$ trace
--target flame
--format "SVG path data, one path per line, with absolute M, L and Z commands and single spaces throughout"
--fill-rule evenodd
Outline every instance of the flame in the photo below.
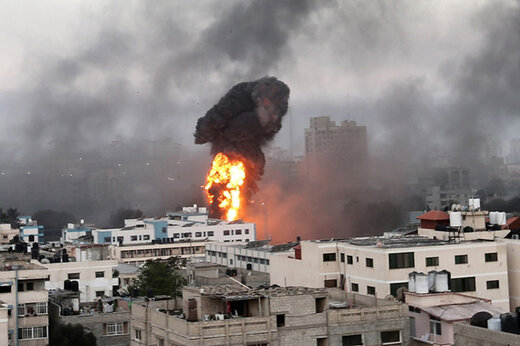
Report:
M 213 160 L 211 169 L 207 176 L 205 188 L 210 204 L 218 203 L 218 207 L 225 213 L 227 221 L 232 221 L 237 219 L 241 205 L 241 189 L 244 183 L 246 175 L 245 164 L 239 160 L 230 160 L 229 157 L 222 153 L 218 153 Z M 215 196 L 212 189 L 215 185 L 219 185 L 219 193 Z

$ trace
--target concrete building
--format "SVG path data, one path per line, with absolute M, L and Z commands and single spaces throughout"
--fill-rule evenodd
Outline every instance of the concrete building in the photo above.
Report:
M 443 211 L 446 207 L 450 207 L 454 203 L 464 203 L 473 193 L 471 186 L 470 174 L 469 170 L 463 167 L 449 166 L 433 169 L 430 173 L 431 175 L 428 179 L 426 190 L 425 200 L 427 208 L 433 210 L 438 209 Z
M 2 345 L 16 344 L 14 340 L 18 340 L 18 345 L 48 345 L 48 293 L 45 289 L 44 281 L 48 278 L 48 271 L 40 265 L 30 262 L 30 257 L 26 255 L 12 254 L 10 255 L 2 255 L 0 259 L 0 299 L 3 303 L 0 307 L 0 340 Z
M 185 240 L 197 241 L 208 240 L 223 242 L 247 242 L 256 240 L 256 226 L 252 223 L 247 223 L 240 220 L 231 221 L 214 219 L 209 219 L 206 207 L 184 207 L 182 211 L 168 213 L 166 217 L 158 218 L 130 219 L 125 220 L 125 227 L 113 229 L 99 229 L 83 225 L 77 226 L 71 225 L 62 231 L 62 242 L 67 243 L 76 243 L 90 235 L 94 244 L 125 244 L 170 243 Z
M 54 316 L 54 320 L 61 324 L 72 324 L 70 325 L 80 324 L 87 331 L 93 334 L 96 338 L 96 342 L 98 346 L 127 346 L 130 342 L 130 312 L 127 302 L 110 298 L 100 304 L 95 304 L 90 308 L 83 305 L 79 311 L 72 311 L 63 312 L 67 309 L 67 305 L 57 301 L 49 303 L 49 313 Z M 98 308 L 102 305 L 103 309 Z
M 374 237 L 363 237 L 344 240 L 301 241 L 300 247 L 288 252 L 276 254 L 270 258 L 271 273 L 271 283 L 283 286 L 339 287 L 349 292 L 357 292 L 383 298 L 390 294 L 395 296 L 397 289 L 408 285 L 408 274 L 413 271 L 428 273 L 432 270 L 446 270 L 451 273 L 451 290 L 455 292 L 464 292 L 468 295 L 490 299 L 494 305 L 509 310 L 509 281 L 508 277 L 506 245 L 502 242 L 474 240 L 468 241 L 450 241 L 417 236 L 392 238 Z
M 184 314 L 179 314 L 178 305 L 172 302 L 167 309 L 164 302 L 154 302 L 134 303 L 132 310 L 131 345 L 300 345 L 409 345 L 409 322 L 406 305 L 391 301 L 333 290 L 302 288 L 304 287 L 248 289 L 244 286 L 222 286 L 185 287 L 183 294 Z
M 343 121 L 339 126 L 327 116 L 310 118 L 310 127 L 305 129 L 305 144 L 308 178 L 312 181 L 318 179 L 331 179 L 344 187 L 349 181 L 364 177 L 367 172 L 368 151 L 367 136 L 367 130 L 365 126 L 360 126 L 354 121 Z M 323 167 L 335 167 L 324 171 Z
M 19 235 L 19 230 L 17 229 L 13 229 L 10 224 L 6 223 L 1 223 L 0 226 L 0 244 L 9 244 L 14 237 Z
M 109 248 L 110 258 L 117 261 L 136 265 L 143 265 L 147 260 L 163 259 L 167 259 L 173 256 L 178 256 L 184 258 L 189 258 L 194 259 L 198 258 L 203 259 L 205 255 L 205 246 L 209 241 L 192 241 L 186 240 L 176 242 L 160 244 L 153 244 L 117 245 L 110 245 Z
M 462 321 L 469 322 L 472 317 L 477 313 L 484 312 L 494 315 L 505 312 L 504 310 L 492 305 L 489 300 L 460 294 L 451 292 L 437 293 L 421 294 L 410 292 L 405 292 L 405 300 L 409 307 L 411 336 L 418 344 L 454 345 L 454 334 L 453 323 Z
M 267 240 L 262 241 L 257 241 L 244 244 L 210 243 L 206 244 L 205 253 L 205 261 L 211 263 L 232 267 L 253 270 L 268 273 L 270 272 L 270 258 L 273 253 L 283 251 L 287 251 L 298 245 L 300 242 L 294 242 L 270 246 Z
M 101 261 L 71 262 L 61 263 L 53 263 L 41 264 L 47 269 L 48 281 L 45 282 L 45 287 L 47 290 L 56 289 L 65 289 L 65 280 L 77 281 L 80 294 L 80 303 L 95 301 L 97 298 L 105 296 L 111 297 L 113 294 L 113 286 L 118 286 L 118 279 L 113 277 L 113 271 L 119 263 L 115 260 L 103 260 Z
M 43 243 L 43 239 L 44 235 L 43 230 L 43 226 L 37 224 L 37 220 L 33 220 L 31 216 L 19 216 L 18 218 L 20 226 L 19 233 L 20 239 L 27 243 L 31 244 L 34 242 Z

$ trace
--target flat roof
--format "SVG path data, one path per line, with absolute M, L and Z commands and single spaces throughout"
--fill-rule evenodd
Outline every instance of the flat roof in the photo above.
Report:
M 311 242 L 318 243 L 328 243 L 339 242 L 356 246 L 382 248 L 386 249 L 389 248 L 401 248 L 425 246 L 430 246 L 453 245 L 464 243 L 464 244 L 473 243 L 493 242 L 493 240 L 483 240 L 479 239 L 471 240 L 460 240 L 460 242 L 446 240 L 427 238 L 429 237 L 412 235 L 413 236 L 393 237 L 388 238 L 379 236 L 367 237 L 360 237 L 345 239 L 315 240 L 311 240 Z
M 314 288 L 294 286 L 283 287 L 275 286 L 252 288 L 249 289 L 237 284 L 227 284 L 225 285 L 218 285 L 195 287 L 190 287 L 193 289 L 199 289 L 202 295 L 222 299 L 227 301 L 236 300 L 245 300 L 271 296 L 280 296 L 293 295 L 312 294 L 327 295 L 328 292 L 326 288 Z

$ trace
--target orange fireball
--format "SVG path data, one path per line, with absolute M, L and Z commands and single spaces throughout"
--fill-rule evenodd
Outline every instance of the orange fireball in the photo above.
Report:
M 241 205 L 241 192 L 246 176 L 246 170 L 243 162 L 239 160 L 232 160 L 223 153 L 218 153 L 213 160 L 211 169 L 207 176 L 206 181 L 205 189 L 210 205 L 216 204 L 228 221 L 232 221 L 237 219 Z

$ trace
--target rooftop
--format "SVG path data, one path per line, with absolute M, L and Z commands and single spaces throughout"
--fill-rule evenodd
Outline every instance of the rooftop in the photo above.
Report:
M 421 220 L 440 221 L 447 221 L 451 218 L 449 218 L 449 214 L 445 212 L 437 210 L 432 210 L 430 211 L 425 213 L 417 217 L 417 219 Z
M 493 315 L 502 314 L 504 311 L 488 303 L 481 301 L 475 301 L 475 302 L 463 304 L 456 304 L 436 306 L 426 307 L 420 307 L 418 308 L 437 318 L 446 321 L 453 322 L 458 321 L 469 320 L 476 313 L 485 311 Z
M 326 243 L 339 242 L 356 246 L 383 248 L 404 248 L 411 247 L 430 246 L 453 245 L 458 243 L 453 241 L 429 238 L 424 236 L 417 236 L 394 237 L 389 238 L 385 237 L 379 237 L 375 236 L 371 237 L 359 237 L 347 239 L 314 240 L 310 241 L 317 243 Z M 471 240 L 467 241 L 461 240 L 460 243 L 485 242 L 486 240 L 478 240 Z
M 241 285 L 235 284 L 228 284 L 224 285 L 203 286 L 200 288 L 201 295 L 223 299 L 227 301 L 251 299 L 270 296 L 285 296 L 290 295 L 313 294 L 327 295 L 327 289 L 323 288 L 293 287 L 280 287 L 275 285 L 271 286 L 263 286 L 256 288 L 247 288 Z

